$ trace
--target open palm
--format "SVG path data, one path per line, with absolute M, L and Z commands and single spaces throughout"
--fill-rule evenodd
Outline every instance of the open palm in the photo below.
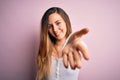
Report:
M 63 62 L 65 67 L 67 68 L 68 67 L 68 63 L 69 63 L 72 69 L 79 68 L 81 67 L 81 57 L 82 59 L 81 54 L 82 54 L 85 60 L 88 60 L 89 58 L 88 52 L 86 46 L 80 41 L 82 36 L 85 34 L 86 34 L 90 31 L 89 30 L 88 28 L 84 28 L 79 31 L 74 32 L 70 37 L 67 43 L 63 49 L 62 51 L 63 55 Z

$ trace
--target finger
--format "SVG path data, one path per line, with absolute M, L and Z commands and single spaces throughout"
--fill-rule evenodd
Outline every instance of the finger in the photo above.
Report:
M 74 50 L 74 58 L 76 62 L 75 67 L 80 68 L 81 68 L 82 64 L 81 66 L 82 63 L 81 62 L 81 56 L 77 50 Z
M 72 52 L 69 52 L 68 56 L 70 65 L 71 67 L 71 69 L 75 69 L 75 65 L 74 58 Z
M 87 49 L 83 42 L 79 42 L 81 43 L 77 44 L 77 49 L 80 50 L 80 51 L 82 54 L 84 58 L 84 59 L 89 60 L 88 50 Z
M 74 35 L 74 39 L 75 38 L 81 37 L 89 32 L 89 29 L 88 28 L 85 28 L 81 29 L 81 30 L 76 32 L 72 35 Z
M 65 53 L 63 56 L 63 63 L 66 69 L 67 67 L 68 69 L 68 57 Z

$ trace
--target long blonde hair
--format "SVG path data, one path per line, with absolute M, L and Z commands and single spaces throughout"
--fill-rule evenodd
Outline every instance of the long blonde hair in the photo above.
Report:
M 68 16 L 64 10 L 58 7 L 51 7 L 53 8 L 49 8 L 44 14 L 41 20 L 41 26 L 40 37 L 40 41 L 39 48 L 36 59 L 37 59 L 37 79 L 39 80 L 43 80 L 50 75 L 51 60 L 53 44 L 55 44 L 56 40 L 55 38 L 51 36 L 48 32 L 48 21 L 49 15 L 51 15 L 53 13 L 57 13 L 62 17 L 66 24 L 67 29 L 66 36 L 67 38 L 72 31 L 71 26 L 71 24 Z

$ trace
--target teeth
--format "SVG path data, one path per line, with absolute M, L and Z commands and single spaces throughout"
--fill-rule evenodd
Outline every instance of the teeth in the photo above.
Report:
M 60 33 L 56 33 L 57 37 L 59 34 Z
M 60 32 L 59 30 L 57 33 L 55 33 L 57 37 L 60 33 Z
M 60 33 L 57 33 L 58 36 Z

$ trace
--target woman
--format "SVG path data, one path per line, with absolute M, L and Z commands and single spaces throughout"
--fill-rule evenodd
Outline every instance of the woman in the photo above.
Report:
M 71 33 L 72 32 L 71 25 L 68 15 L 66 14 L 64 10 L 58 7 L 53 7 L 49 9 L 48 9 L 43 16 L 41 22 L 41 26 L 40 41 L 39 50 L 37 56 L 37 70 L 38 68 L 37 76 L 37 80 L 76 80 L 78 79 L 78 75 L 79 69 L 73 70 L 76 68 L 80 68 L 81 66 L 81 56 L 79 52 L 82 52 L 85 59 L 88 60 L 89 58 L 87 51 L 85 47 L 82 43 L 79 42 L 79 40 L 84 33 L 85 35 L 88 31 L 88 29 L 86 28 L 80 31 L 75 32 L 70 38 L 69 40 L 67 39 Z M 70 66 L 68 65 L 70 64 Z M 69 64 L 68 63 L 69 61 Z

